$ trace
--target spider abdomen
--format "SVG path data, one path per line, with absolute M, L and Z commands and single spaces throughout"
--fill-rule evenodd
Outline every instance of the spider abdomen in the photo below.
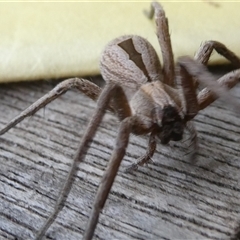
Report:
M 131 35 L 126 35 L 115 39 L 108 44 L 103 52 L 102 57 L 100 61 L 100 65 L 101 73 L 103 77 L 106 82 L 116 82 L 120 84 L 127 92 L 128 98 L 132 98 L 128 95 L 131 95 L 139 89 L 141 85 L 145 83 L 154 81 L 161 80 L 162 76 L 162 71 L 160 62 L 157 54 L 155 50 L 151 44 L 145 39 L 139 36 Z

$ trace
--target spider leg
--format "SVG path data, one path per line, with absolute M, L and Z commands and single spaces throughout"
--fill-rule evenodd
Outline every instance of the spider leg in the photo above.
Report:
M 152 18 L 153 18 L 155 12 L 155 18 L 157 31 L 157 35 L 161 50 L 162 54 L 163 64 L 163 74 L 164 78 L 163 79 L 163 83 L 164 83 L 171 86 L 175 86 L 174 79 L 175 75 L 174 66 L 174 62 L 173 53 L 172 49 L 170 36 L 169 31 L 168 20 L 165 15 L 165 13 L 161 5 L 157 2 L 153 2 L 151 5 L 151 9 L 149 13 L 146 13 L 147 17 Z
M 97 109 L 94 114 L 91 120 L 83 137 L 80 145 L 77 151 L 73 162 L 71 166 L 67 177 L 59 196 L 53 212 L 48 218 L 38 233 L 37 232 L 36 240 L 41 240 L 47 230 L 56 218 L 58 214 L 62 209 L 70 191 L 74 180 L 73 176 L 74 176 L 78 168 L 79 163 L 83 161 L 87 150 L 88 150 L 90 141 L 91 141 L 95 134 L 98 126 L 102 119 L 104 115 L 109 102 L 114 93 L 115 95 L 120 87 L 115 84 L 108 83 L 103 89 L 100 95 L 97 103 L 98 105 Z
M 85 79 L 76 78 L 72 78 L 64 81 L 60 83 L 53 89 L 30 106 L 9 122 L 1 131 L 0 129 L 0 135 L 4 134 L 6 132 L 20 122 L 27 117 L 32 115 L 45 106 L 72 88 L 76 88 L 77 89 L 86 95 L 90 98 L 96 101 L 99 95 L 100 95 L 101 89 L 96 85 Z
M 189 57 L 185 56 L 178 59 L 179 65 L 185 68 L 189 74 L 190 74 L 199 82 L 207 86 L 207 88 L 203 89 L 198 95 L 198 100 L 199 110 L 204 108 L 214 101 L 217 97 L 223 97 L 228 100 L 226 102 L 232 106 L 238 113 L 239 109 L 239 105 L 232 95 L 230 95 L 228 89 L 236 85 L 240 78 L 240 69 L 231 72 L 225 75 L 216 82 L 214 76 L 207 70 L 205 66 L 195 60 L 194 60 Z
M 193 123 L 188 121 L 194 118 L 197 114 L 199 110 L 199 106 L 197 98 L 196 90 L 193 77 L 182 65 L 178 63 L 176 68 L 177 74 L 176 73 L 177 78 L 176 81 L 179 86 L 181 86 L 183 94 L 182 102 L 182 106 L 184 106 L 184 116 L 185 116 L 184 120 L 186 123 L 186 128 L 190 134 L 190 143 L 189 147 L 193 148 L 187 153 L 189 156 L 190 160 L 195 160 L 198 147 L 197 134 Z
M 135 116 L 130 116 L 125 118 L 121 123 L 119 129 L 115 147 L 112 154 L 106 170 L 105 171 L 100 184 L 96 195 L 92 212 L 87 225 L 83 240 L 91 240 L 93 236 L 98 220 L 100 213 L 103 208 L 108 195 L 117 173 L 118 169 L 123 158 L 128 144 L 130 133 L 135 131 L 137 127 L 137 132 L 142 133 L 148 131 L 152 128 L 153 123 L 146 118 L 142 117 L 138 115 L 133 115 Z
M 83 240 L 88 240 L 92 239 L 96 226 L 98 222 L 99 215 L 103 208 L 109 193 L 112 185 L 116 176 L 121 162 L 125 154 L 125 150 L 128 144 L 129 137 L 131 132 L 131 117 L 124 119 L 121 123 L 119 128 L 118 135 L 115 148 L 112 154 L 111 158 L 105 171 L 98 189 L 95 199 L 92 211 L 84 234 Z
M 132 115 L 131 113 L 131 109 L 128 103 L 128 101 L 124 92 L 122 88 L 119 88 L 115 95 L 114 95 L 110 101 L 110 105 L 115 111 L 115 113 L 120 121 L 121 121 L 128 117 Z
M 239 68 L 240 66 L 240 59 L 231 51 L 223 44 L 219 42 L 215 41 L 206 41 L 201 45 L 199 49 L 196 53 L 194 57 L 195 60 L 205 65 L 207 65 L 208 62 L 214 49 L 218 54 L 220 54 L 221 55 L 231 62 L 231 63 L 235 68 Z M 199 84 L 196 80 L 195 83 L 195 87 L 198 87 Z
M 107 167 L 101 180 L 95 199 L 93 207 L 84 235 L 83 239 L 87 240 L 88 239 L 92 239 L 98 220 L 100 213 L 103 208 L 113 183 L 116 176 L 121 162 L 125 154 L 126 149 L 128 144 L 130 134 L 132 130 L 132 126 L 134 123 L 131 116 L 131 110 L 126 97 L 125 93 L 121 87 L 117 87 L 115 90 L 115 94 L 112 92 L 112 103 L 121 122 L 119 127 L 118 134 L 116 141 L 116 144 Z M 79 154 L 79 159 L 81 159 L 83 154 Z
M 181 88 L 182 88 L 183 96 L 182 101 L 183 99 L 182 106 L 186 107 L 185 108 L 184 110 L 185 114 L 185 122 L 186 122 L 194 118 L 197 114 L 199 110 L 198 102 L 197 99 L 196 90 L 194 85 L 194 81 L 193 77 L 185 67 L 179 63 L 178 63 L 176 68 L 177 74 L 178 72 L 176 81 Z
M 240 80 L 240 69 L 236 70 L 235 70 L 229 73 L 228 73 L 217 80 L 218 84 L 229 89 L 235 86 Z M 201 90 L 198 95 L 198 99 L 199 109 L 201 110 L 205 108 L 217 99 L 217 98 L 213 91 L 211 91 L 208 87 Z M 238 109 L 239 109 L 239 106 L 234 107 Z M 236 105 L 235 101 L 234 104 L 235 105 Z
M 220 54 L 221 55 L 230 61 L 234 67 L 239 68 L 240 66 L 240 59 L 231 51 L 223 44 L 219 42 L 215 41 L 207 41 L 206 43 L 205 41 L 196 53 L 194 57 L 194 59 L 203 64 L 206 65 L 214 49 L 218 54 Z
M 186 154 L 187 155 L 188 155 L 190 159 L 193 162 L 191 163 L 195 163 L 197 158 L 198 145 L 198 141 L 197 132 L 195 128 L 194 123 L 191 121 L 189 121 L 188 123 L 187 121 L 186 128 L 190 134 L 190 143 L 188 147 L 188 149 L 190 148 L 189 152 L 188 150 Z
M 156 149 L 156 143 L 155 134 L 152 132 L 150 135 L 149 139 L 148 146 L 146 153 L 141 157 L 137 159 L 137 162 L 132 164 L 125 169 L 126 172 L 131 172 L 138 169 L 138 166 L 142 166 L 150 161 Z

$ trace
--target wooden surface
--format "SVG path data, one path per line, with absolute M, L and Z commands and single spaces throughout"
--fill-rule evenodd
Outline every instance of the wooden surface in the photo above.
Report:
M 188 142 L 174 143 L 167 147 L 158 144 L 157 150 L 153 158 L 154 162 L 132 173 L 125 173 L 123 168 L 133 162 L 145 152 L 147 138 L 132 136 L 127 152 L 95 233 L 95 239 L 109 240 L 120 239 L 229 239 L 240 218 L 240 157 L 240 118 L 223 100 L 219 100 L 199 114 L 195 121 L 199 136 L 200 147 L 197 164 L 191 164 L 186 155 Z M 60 187 L 63 183 L 73 156 L 96 104 L 76 91 L 70 91 L 30 118 L 25 120 L 7 133 L 0 137 L 0 239 L 34 239 L 34 235 L 40 228 L 49 214 L 53 209 Z M 65 207 L 47 233 L 47 239 L 66 240 L 76 240 L 81 239 L 90 211 L 96 190 L 112 150 L 117 132 L 118 122 L 114 116 L 109 113 L 105 117 L 87 155 L 85 162 L 80 165 L 76 180 Z M 58 82 L 47 82 L 42 81 L 31 83 L 19 83 L 4 85 L 0 85 L 0 127 L 4 126 L 7 122 L 53 87 Z M 231 92 L 240 99 L 240 85 Z

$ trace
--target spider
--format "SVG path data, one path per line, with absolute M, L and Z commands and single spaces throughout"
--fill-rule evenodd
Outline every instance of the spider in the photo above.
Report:
M 188 56 L 180 57 L 175 65 L 172 50 L 167 18 L 161 5 L 153 1 L 149 15 L 149 19 L 155 15 L 158 40 L 162 51 L 163 66 L 161 67 L 160 61 L 156 52 L 150 43 L 142 37 L 134 35 L 126 35 L 115 39 L 108 44 L 102 54 L 100 62 L 101 73 L 106 83 L 103 89 L 85 79 L 73 78 L 63 81 L 47 94 L 34 103 L 11 121 L 0 131 L 0 135 L 6 132 L 28 116 L 32 115 L 40 109 L 70 89 L 75 88 L 97 102 L 97 108 L 89 124 L 78 149 L 72 165 L 53 212 L 37 234 L 36 239 L 42 239 L 46 232 L 61 210 L 71 189 L 78 164 L 83 161 L 87 151 L 106 110 L 110 110 L 116 114 L 120 122 L 116 143 L 107 168 L 103 176 L 97 192 L 93 208 L 83 239 L 92 239 L 100 213 L 103 208 L 127 148 L 130 134 L 145 135 L 149 134 L 149 140 L 146 153 L 127 169 L 132 170 L 149 162 L 154 153 L 158 140 L 162 144 L 167 144 L 171 141 L 181 141 L 185 128 L 192 134 L 192 142 L 196 151 L 197 145 L 197 136 L 194 126 L 191 121 L 199 112 L 213 102 L 217 97 L 225 96 L 231 104 L 236 105 L 234 100 L 228 96 L 227 89 L 236 85 L 240 78 L 240 69 L 230 72 L 217 80 L 207 71 L 206 65 L 214 49 L 232 63 L 236 68 L 240 68 L 240 59 L 224 45 L 215 41 L 208 41 L 203 44 L 195 55 L 194 59 Z M 198 82 L 208 86 L 197 93 Z

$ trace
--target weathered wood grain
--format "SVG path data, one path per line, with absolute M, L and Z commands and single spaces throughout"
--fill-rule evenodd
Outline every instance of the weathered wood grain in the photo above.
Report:
M 166 147 L 159 144 L 152 163 L 133 173 L 125 173 L 123 167 L 133 162 L 145 151 L 147 139 L 143 137 L 132 136 L 127 152 L 98 225 L 95 235 L 95 239 L 200 239 L 229 239 L 240 217 L 240 152 L 240 118 L 223 100 L 219 100 L 199 114 L 195 121 L 199 135 L 200 149 L 198 154 L 199 158 L 196 164 L 191 163 L 186 156 L 187 148 L 187 141 Z M 70 91 L 30 118 L 25 120 L 7 133 L 0 137 L 0 239 L 34 239 L 34 235 L 42 225 L 53 208 L 61 186 L 63 183 L 73 156 L 89 120 L 97 104 L 75 91 Z M 114 144 L 118 126 L 118 122 L 114 116 L 108 113 L 100 127 L 88 153 L 84 163 L 80 165 L 73 188 L 68 199 L 65 207 L 47 233 L 47 239 L 68 240 L 80 239 L 84 230 L 98 184 L 105 168 Z M 17 83 L 5 85 L 0 85 L 0 128 L 21 111 L 51 89 L 56 83 L 40 81 L 33 83 Z M 240 85 L 231 92 L 240 100 Z

